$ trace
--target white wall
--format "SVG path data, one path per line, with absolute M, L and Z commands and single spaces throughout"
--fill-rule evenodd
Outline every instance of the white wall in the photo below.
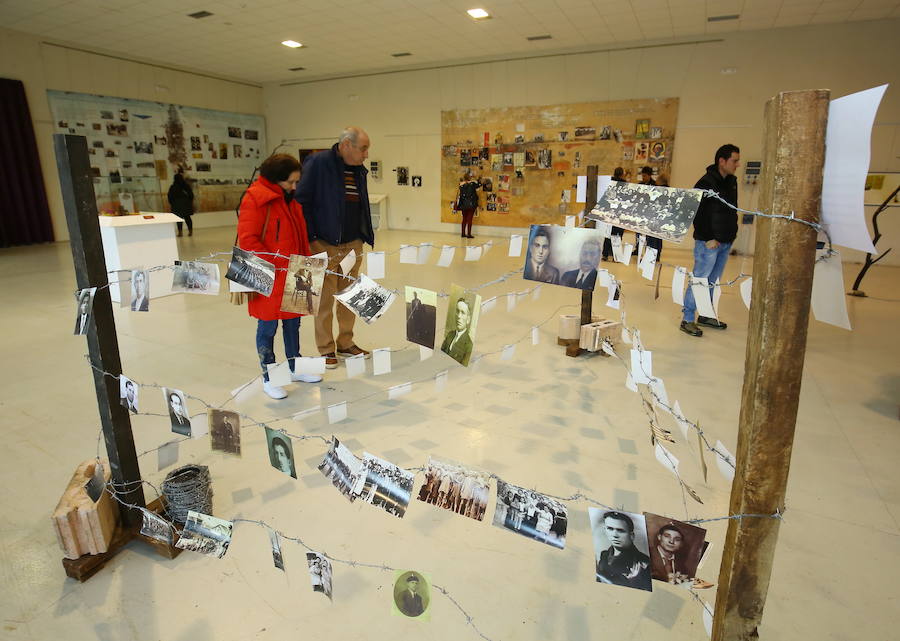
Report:
M 830 88 L 834 97 L 890 82 L 873 131 L 872 171 L 900 171 L 900 50 L 900 20 L 807 27 L 721 35 L 722 42 L 571 55 L 456 66 L 442 69 L 404 72 L 286 86 L 265 85 L 264 100 L 270 142 L 301 137 L 288 148 L 331 145 L 342 127 L 352 123 L 366 128 L 372 139 L 371 158 L 381 160 L 385 169 L 382 182 L 370 184 L 370 192 L 389 194 L 390 227 L 452 232 L 457 226 L 440 222 L 440 110 L 530 105 L 654 97 L 680 97 L 680 106 L 672 178 L 672 186 L 693 186 L 721 143 L 732 142 L 741 147 L 743 160 L 761 159 L 763 110 L 766 100 L 780 91 L 816 88 Z M 881 248 L 900 245 L 900 216 L 883 215 Z M 423 175 L 424 188 L 397 187 L 392 168 L 409 165 L 410 173 Z M 742 188 L 741 205 L 755 205 L 754 188 Z M 510 228 L 480 229 L 481 233 L 509 234 Z M 844 260 L 861 260 L 861 253 L 846 251 Z M 900 264 L 900 251 L 882 262 Z M 736 74 L 723 75 L 722 68 L 737 68 Z M 611 172 L 612 167 L 600 167 L 601 172 Z
M 228 81 L 136 62 L 132 62 L 101 54 L 89 53 L 48 43 L 31 35 L 0 29 L 0 77 L 20 80 L 24 83 L 34 126 L 56 240 L 67 240 L 68 236 L 55 160 L 52 135 L 54 131 L 46 91 L 50 89 L 171 103 L 243 113 L 262 114 L 262 89 L 252 84 Z M 222 214 L 211 212 L 197 215 L 194 219 L 197 226 L 233 223 L 233 212 Z

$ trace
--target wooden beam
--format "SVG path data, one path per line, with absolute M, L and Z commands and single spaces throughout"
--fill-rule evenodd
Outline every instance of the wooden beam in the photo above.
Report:
M 757 223 L 752 294 L 735 470 L 730 502 L 730 514 L 772 514 L 783 509 L 793 441 L 805 351 L 815 255 L 816 231 L 807 225 L 788 220 L 759 218 Z M 817 223 L 820 209 L 829 90 L 782 92 L 768 101 L 765 112 L 764 163 L 759 207 L 764 213 L 785 214 Z M 773 518 L 747 518 L 730 520 L 720 572 L 712 637 L 713 641 L 747 641 L 757 639 L 769 584 L 780 522 Z
M 587 176 L 587 182 L 585 206 L 583 212 L 584 215 L 590 212 L 597 200 L 597 185 L 598 165 L 591 165 L 586 168 Z M 590 324 L 592 320 L 592 304 L 593 290 L 582 290 L 581 295 L 580 325 Z M 575 341 L 566 346 L 566 356 L 576 357 L 585 351 L 579 347 L 579 342 Z M 587 221 L 584 226 L 587 228 L 596 228 L 596 221 Z
M 107 372 L 115 376 L 121 375 L 121 364 L 107 274 L 86 141 L 86 137 L 54 133 L 54 145 L 78 289 L 96 286 L 97 290 L 87 335 L 87 343 L 94 380 L 100 420 L 114 483 L 121 486 L 121 499 L 133 505 L 145 506 L 145 502 L 141 479 L 128 410 L 120 404 L 118 379 L 102 373 Z M 141 512 L 119 505 L 125 526 L 141 521 Z

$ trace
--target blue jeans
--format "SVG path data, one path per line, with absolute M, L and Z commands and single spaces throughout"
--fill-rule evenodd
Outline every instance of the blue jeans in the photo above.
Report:
M 278 320 L 258 320 L 256 339 L 256 345 L 264 381 L 268 382 L 267 364 L 272 364 L 276 362 L 274 351 L 274 339 L 278 326 Z M 299 334 L 301 317 L 282 320 L 282 329 L 285 353 L 291 371 L 294 370 L 295 363 L 294 359 L 300 356 L 300 341 Z
M 695 239 L 694 256 L 694 266 L 692 272 L 694 278 L 707 278 L 710 285 L 710 296 L 712 296 L 714 284 L 722 275 L 733 243 L 720 243 L 716 249 L 708 249 L 704 241 Z M 692 290 L 689 286 L 684 298 L 683 317 L 684 322 L 695 322 L 696 304 Z

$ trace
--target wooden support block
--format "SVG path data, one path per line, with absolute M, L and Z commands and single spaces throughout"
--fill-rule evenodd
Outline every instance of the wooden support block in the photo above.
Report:
M 100 554 L 87 554 L 77 559 L 64 558 L 62 562 L 67 575 L 83 583 L 100 570 L 129 542 L 133 539 L 136 533 L 134 526 L 128 527 L 121 525 L 117 525 L 105 552 Z
M 582 325 L 579 345 L 581 348 L 591 352 L 596 352 L 601 350 L 600 345 L 606 340 L 614 345 L 621 334 L 621 323 L 612 320 L 601 319 L 588 324 Z
M 84 487 L 87 482 L 94 476 L 97 459 L 90 459 L 80 464 L 75 472 L 52 515 L 52 519 L 59 543 L 67 559 L 77 559 L 86 554 L 98 555 L 106 552 L 114 534 L 119 518 L 119 512 L 111 496 L 104 490 L 96 502 L 92 501 Z M 103 459 L 104 481 L 109 482 L 111 475 L 109 462 Z

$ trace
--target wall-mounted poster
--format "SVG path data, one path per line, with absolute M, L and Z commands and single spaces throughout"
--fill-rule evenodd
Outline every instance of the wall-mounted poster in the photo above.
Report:
M 397 185 L 409 185 L 409 171 L 408 167 L 396 167 Z
M 650 119 L 637 119 L 635 125 L 635 139 L 645 139 L 649 137 L 650 131 Z
M 50 90 L 48 99 L 57 131 L 69 133 L 69 125 L 90 122 L 92 126 L 76 129 L 74 133 L 86 136 L 89 149 L 115 149 L 109 160 L 116 159 L 115 163 L 104 162 L 107 158 L 96 151 L 91 157 L 94 188 L 99 213 L 117 212 L 119 191 L 132 193 L 137 211 L 170 211 L 166 196 L 171 176 L 179 166 L 185 168 L 195 195 L 194 204 L 197 212 L 233 210 L 259 161 L 268 154 L 265 139 L 265 122 L 263 116 L 241 114 L 162 103 Z M 204 159 L 194 157 L 205 148 L 212 153 Z

